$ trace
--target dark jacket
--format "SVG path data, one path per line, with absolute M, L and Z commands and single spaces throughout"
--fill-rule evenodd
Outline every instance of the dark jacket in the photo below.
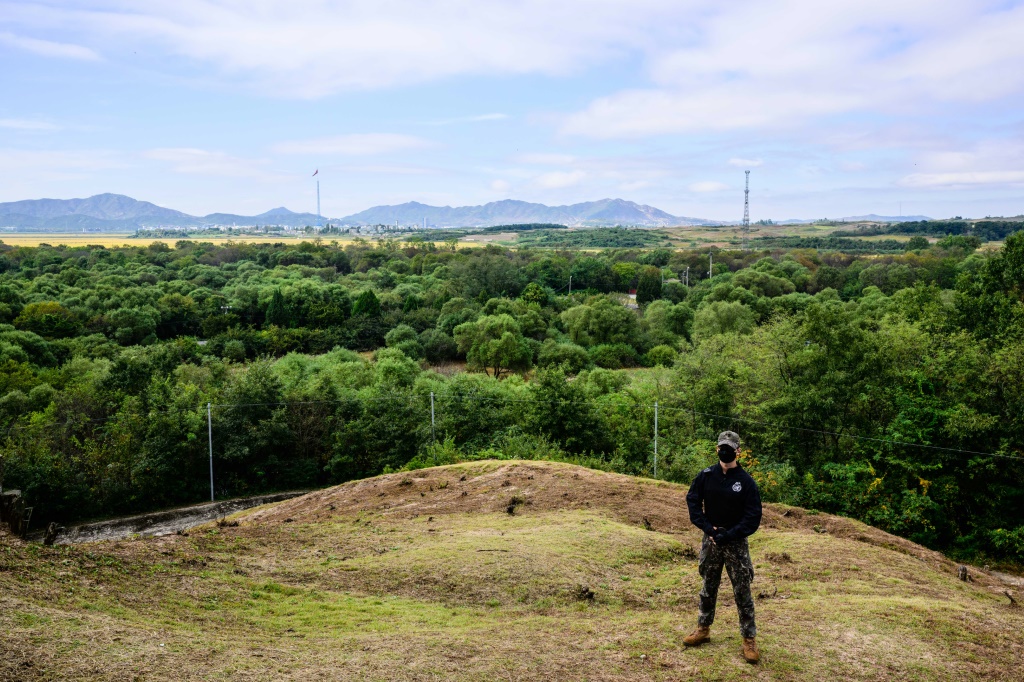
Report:
M 724 533 L 715 541 L 725 543 L 745 538 L 758 530 L 762 516 L 762 507 L 758 488 L 751 476 L 739 466 L 729 469 L 724 474 L 720 465 L 716 464 L 703 470 L 694 480 L 687 495 L 687 502 L 691 522 L 712 538 L 719 532 Z

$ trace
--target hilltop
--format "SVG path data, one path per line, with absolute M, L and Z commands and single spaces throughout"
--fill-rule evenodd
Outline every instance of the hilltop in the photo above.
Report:
M 615 226 L 620 225 L 652 227 L 719 224 L 715 221 L 672 215 L 654 207 L 620 199 L 606 199 L 569 205 L 552 206 L 515 200 L 502 200 L 477 206 L 437 207 L 414 202 L 390 206 L 377 206 L 340 219 L 343 224 L 391 224 L 397 221 L 403 225 L 416 225 L 425 220 L 428 226 L 473 226 L 484 227 L 522 223 L 554 223 L 575 226 Z
M 764 663 L 755 669 L 742 662 L 729 590 L 723 586 L 713 641 L 699 651 L 687 651 L 679 644 L 695 620 L 697 532 L 686 524 L 682 486 L 551 463 L 484 461 L 356 481 L 236 515 L 225 521 L 163 538 L 47 548 L 0 539 L 0 628 L 0 679 L 454 679 L 669 680 L 691 678 L 818 680 L 828 675 L 840 679 L 1022 679 L 1019 665 L 1024 656 L 1024 610 L 1010 607 L 999 578 L 974 570 L 972 582 L 960 582 L 953 564 L 934 552 L 848 519 L 772 505 L 751 544 Z
M 264 226 L 268 225 L 298 227 L 316 224 L 317 215 L 310 213 L 297 213 L 282 207 L 251 216 L 228 213 L 213 213 L 203 216 L 195 216 L 122 195 L 107 193 L 79 199 L 42 199 L 0 203 L 0 227 L 40 231 L 130 231 L 145 227 L 198 227 L 206 225 Z M 619 199 L 604 199 L 597 201 L 551 207 L 542 204 L 511 200 L 493 202 L 480 206 L 436 207 L 414 202 L 393 206 L 377 206 L 340 219 L 322 218 L 326 221 L 351 225 L 394 224 L 397 220 L 402 225 L 420 225 L 424 219 L 432 227 L 492 226 L 519 223 L 563 223 L 576 226 L 606 226 L 623 225 L 652 227 L 674 225 L 710 225 L 716 222 L 697 218 L 677 217 L 653 207 Z
M 215 213 L 200 217 L 117 194 L 106 193 L 84 198 L 63 200 L 59 199 L 42 199 L 0 203 L 0 227 L 11 227 L 23 230 L 48 231 L 78 231 L 82 230 L 116 232 L 133 231 L 142 227 L 196 227 L 204 225 L 275 225 L 295 227 L 315 224 L 316 214 L 296 213 L 282 207 L 254 216 Z

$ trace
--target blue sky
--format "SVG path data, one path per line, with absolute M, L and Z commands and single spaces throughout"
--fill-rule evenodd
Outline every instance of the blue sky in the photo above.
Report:
M 1019 215 L 1024 206 L 1024 3 L 944 0 L 721 2 L 694 0 L 351 1 L 191 0 L 0 2 L 0 201 L 117 192 L 195 214 L 219 211 L 253 214 L 281 205 L 297 210 L 315 210 L 314 169 L 321 171 L 323 214 L 338 217 L 378 204 L 413 201 L 463 206 L 512 197 L 555 205 L 619 196 L 685 216 L 738 220 L 742 214 L 743 169 L 751 169 L 751 219 L 833 217 L 870 213 L 945 216 Z

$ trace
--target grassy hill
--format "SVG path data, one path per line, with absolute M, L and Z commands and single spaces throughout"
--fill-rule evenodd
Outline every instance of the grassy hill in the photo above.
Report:
M 710 645 L 685 651 L 680 642 L 696 621 L 698 532 L 687 524 L 682 486 L 551 463 L 490 461 L 456 465 L 357 481 L 256 510 L 176 536 L 47 548 L 0 537 L 0 679 L 481 680 L 674 680 L 694 678 L 735 680 L 1024 679 L 1024 609 L 1010 607 L 1000 578 L 973 570 L 974 582 L 959 582 L 955 565 L 936 553 L 848 519 L 769 504 L 762 529 L 751 541 L 763 662 L 756 668 L 741 661 L 735 610 L 725 581 Z

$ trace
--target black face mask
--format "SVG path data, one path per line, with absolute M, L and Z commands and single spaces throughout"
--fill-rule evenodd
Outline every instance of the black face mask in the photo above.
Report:
M 718 448 L 718 456 L 720 461 L 727 464 L 733 462 L 736 458 L 736 451 L 731 447 L 727 445 L 720 445 Z

